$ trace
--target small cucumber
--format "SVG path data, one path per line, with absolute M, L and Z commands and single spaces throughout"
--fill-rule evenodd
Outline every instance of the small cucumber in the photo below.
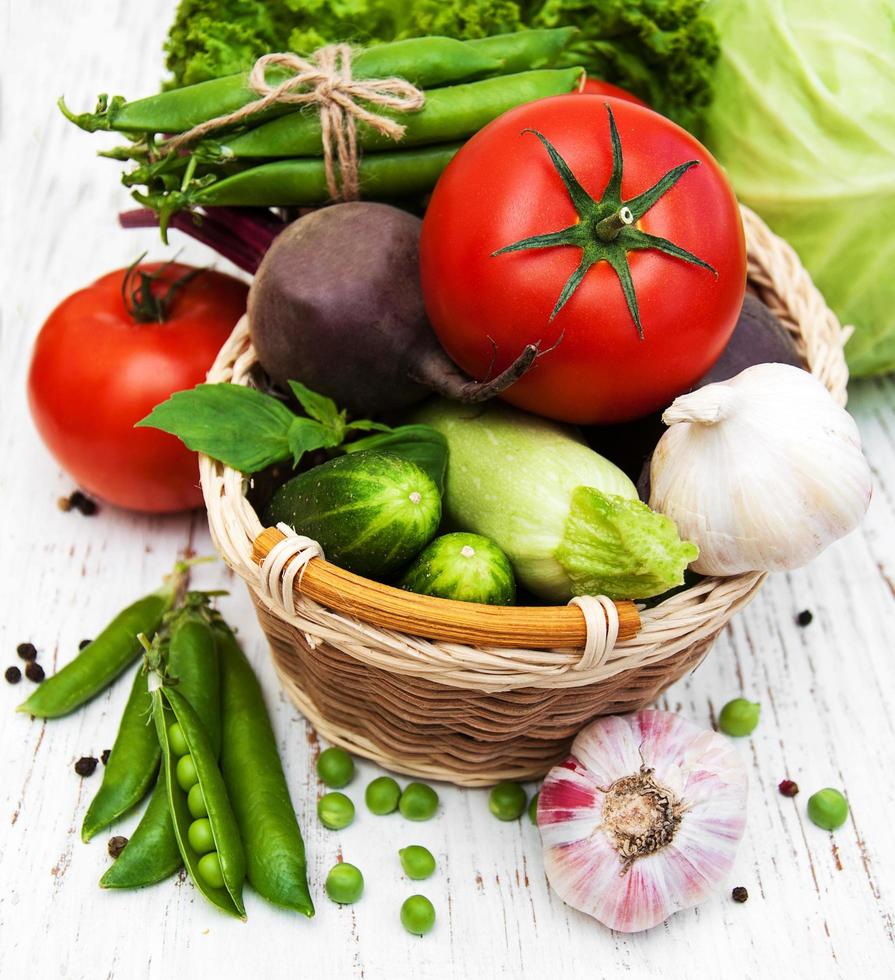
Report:
M 512 567 L 505 553 L 489 539 L 477 534 L 457 532 L 438 537 L 427 546 L 408 569 L 399 583 L 400 587 L 416 593 L 463 601 L 499 605 L 510 605 L 514 603 L 516 587 Z
M 331 460 L 293 478 L 276 491 L 264 515 L 267 524 L 285 522 L 298 533 L 313 538 L 322 546 L 327 559 L 348 570 L 367 577 L 380 578 L 394 572 L 413 558 L 435 536 L 441 517 L 441 498 L 437 487 L 429 475 L 416 464 L 390 453 L 363 451 Z

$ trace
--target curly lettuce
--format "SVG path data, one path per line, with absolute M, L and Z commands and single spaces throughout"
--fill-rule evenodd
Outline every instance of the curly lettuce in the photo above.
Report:
M 583 64 L 594 76 L 625 87 L 687 128 L 698 131 L 703 111 L 710 101 L 713 67 L 719 54 L 715 27 L 705 15 L 705 0 L 454 0 L 264 0 L 181 0 L 166 45 L 167 65 L 172 74 L 171 85 L 181 86 L 247 69 L 264 52 L 286 50 L 307 52 L 327 42 L 346 41 L 365 44 L 437 33 L 466 40 L 533 27 L 575 26 L 581 31 L 565 57 L 565 66 Z

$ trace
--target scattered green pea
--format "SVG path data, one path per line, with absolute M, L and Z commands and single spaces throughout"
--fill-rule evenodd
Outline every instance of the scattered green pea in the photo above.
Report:
M 365 791 L 365 800 L 367 808 L 375 815 L 387 815 L 397 810 L 401 794 L 400 785 L 392 778 L 387 776 L 381 776 L 370 782 Z
M 335 746 L 326 749 L 320 755 L 317 761 L 317 772 L 320 779 L 326 786 L 336 789 L 346 786 L 353 778 L 355 769 L 352 757 L 343 749 Z
M 428 849 L 420 845 L 410 845 L 399 850 L 399 857 L 403 871 L 408 877 L 414 880 L 421 880 L 429 878 L 434 873 L 436 865 L 435 858 Z
M 364 881 L 361 871 L 354 865 L 344 862 L 335 865 L 328 873 L 325 884 L 326 893 L 331 900 L 339 904 L 351 904 L 359 900 L 363 893 Z
M 435 924 L 435 910 L 430 900 L 421 895 L 413 895 L 406 899 L 401 907 L 400 918 L 403 926 L 411 934 L 422 936 L 431 931 Z
M 406 819 L 417 821 L 422 821 L 430 819 L 434 816 L 437 810 L 439 800 L 437 792 L 426 784 L 418 782 L 410 782 L 401 794 L 399 802 L 399 810 Z
M 189 750 L 186 740 L 181 727 L 179 723 L 175 722 L 169 726 L 168 733 L 168 737 L 170 748 L 174 755 L 179 757 L 187 754 Z
M 721 731 L 730 736 L 739 737 L 750 735 L 758 725 L 760 713 L 760 704 L 749 701 L 744 698 L 735 698 L 723 706 L 719 717 L 718 726 Z
M 192 817 L 197 819 L 208 815 L 208 811 L 201 788 L 197 782 L 188 792 L 187 805 L 189 812 Z
M 531 799 L 528 808 L 528 814 L 531 823 L 536 826 L 538 825 L 537 810 L 540 793 L 536 792 Z
M 330 792 L 321 797 L 317 805 L 318 816 L 321 821 L 328 829 L 337 830 L 342 829 L 350 825 L 353 821 L 355 814 L 354 804 L 345 794 L 338 792 Z
M 190 754 L 186 754 L 179 759 L 176 766 L 176 778 L 178 783 L 184 792 L 188 792 L 193 786 L 198 784 L 198 776 L 194 761 Z
M 215 844 L 210 821 L 206 816 L 193 821 L 189 826 L 187 835 L 190 846 L 199 854 L 204 854 L 215 850 Z
M 502 781 L 493 787 L 489 795 L 489 808 L 492 814 L 502 821 L 510 821 L 518 819 L 526 809 L 527 795 L 522 785 L 512 781 Z
M 198 872 L 209 887 L 214 888 L 223 888 L 225 885 L 221 865 L 220 858 L 216 850 L 206 854 L 199 859 L 197 866 Z
M 808 814 L 813 823 L 825 830 L 832 831 L 838 829 L 846 822 L 849 810 L 847 801 L 841 792 L 833 788 L 828 787 L 816 792 L 809 798 L 807 806 Z

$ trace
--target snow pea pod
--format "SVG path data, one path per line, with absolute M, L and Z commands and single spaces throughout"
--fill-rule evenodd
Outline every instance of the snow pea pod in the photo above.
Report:
M 208 733 L 193 708 L 175 687 L 165 685 L 157 675 L 151 675 L 150 682 L 153 703 L 153 717 L 164 761 L 163 774 L 177 841 L 184 864 L 197 887 L 207 899 L 224 911 L 245 919 L 242 891 L 246 869 L 244 852 L 237 824 Z M 189 762 L 192 774 L 191 785 L 199 784 L 208 817 L 193 821 L 187 803 L 187 788 L 183 776 L 185 762 Z M 170 730 L 175 721 L 179 725 L 187 751 L 177 759 L 171 743 Z M 198 849 L 192 832 L 194 823 L 207 824 L 211 846 Z
M 102 95 L 94 113 L 73 114 L 60 99 L 59 106 L 68 119 L 86 131 L 109 130 L 135 134 L 150 133 L 180 133 L 210 119 L 230 113 L 257 99 L 257 95 L 247 84 L 248 72 L 217 78 L 129 102 L 118 96 L 110 99 Z M 476 77 L 502 70 L 502 61 L 488 52 L 451 38 L 434 36 L 403 40 L 370 47 L 358 52 L 352 61 L 352 75 L 356 78 L 372 78 L 396 75 L 424 88 L 433 87 Z M 266 118 L 295 110 L 295 105 L 281 104 L 270 108 L 256 118 Z M 271 68 L 266 77 L 272 85 L 283 80 L 290 74 L 283 69 Z
M 86 842 L 99 831 L 115 821 L 139 803 L 153 783 L 160 762 L 160 751 L 150 717 L 151 707 L 145 671 L 137 669 L 108 763 L 104 770 L 102 783 L 86 813 L 81 832 L 82 839 Z
M 308 889 L 304 846 L 277 749 L 275 738 L 257 678 L 232 632 L 222 620 L 215 627 L 221 666 L 223 717 L 221 769 L 245 849 L 248 881 L 260 895 L 274 904 L 295 910 L 309 917 L 314 915 L 314 906 Z
M 580 32 L 574 27 L 561 27 L 526 30 L 505 34 L 499 34 L 465 41 L 467 46 L 480 53 L 484 53 L 501 61 L 503 65 L 502 72 L 506 74 L 555 66 L 574 36 Z
M 176 679 L 178 692 L 192 705 L 206 729 L 212 748 L 217 752 L 221 739 L 220 680 L 217 652 L 212 632 L 203 608 L 205 604 L 199 594 L 191 594 L 186 599 L 187 607 L 171 616 L 166 625 L 165 649 L 169 674 Z M 102 887 L 137 888 L 153 884 L 170 876 L 182 865 L 181 856 L 167 798 L 167 781 L 164 757 L 161 770 L 147 809 L 123 851 L 99 881 Z M 158 748 L 158 739 L 153 727 L 149 725 L 153 740 Z
M 141 633 L 151 636 L 156 632 L 165 614 L 170 608 L 185 573 L 179 566 L 160 589 L 138 600 L 117 615 L 107 627 L 68 664 L 41 684 L 16 710 L 43 718 L 55 718 L 66 714 L 88 701 L 108 685 L 143 652 L 137 637 Z
M 367 150 L 377 150 L 387 147 L 402 149 L 407 146 L 446 143 L 469 137 L 499 115 L 520 104 L 553 95 L 565 94 L 571 91 L 581 75 L 582 68 L 528 71 L 427 91 L 425 107 L 415 113 L 381 112 L 406 126 L 404 134 L 398 143 L 364 122 L 357 124 L 358 145 Z M 225 161 L 237 158 L 265 158 L 321 156 L 323 151 L 319 114 L 290 113 L 217 143 L 210 141 L 196 147 L 196 155 L 201 159 Z
M 322 203 L 330 199 L 322 160 L 318 158 L 299 158 L 262 164 L 187 194 L 176 193 L 165 196 L 135 196 L 143 203 L 157 208 L 171 210 L 190 205 L 287 206 L 301 206 Z M 360 161 L 359 176 L 362 195 L 378 199 L 419 195 L 431 190 L 440 175 L 462 144 L 441 144 L 398 152 L 366 154 Z

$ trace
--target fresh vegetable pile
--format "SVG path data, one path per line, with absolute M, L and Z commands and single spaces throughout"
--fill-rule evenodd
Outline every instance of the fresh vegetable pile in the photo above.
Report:
M 727 576 L 799 567 L 858 524 L 870 502 L 871 476 L 854 423 L 814 376 L 786 327 L 746 287 L 746 247 L 737 199 L 722 166 L 690 132 L 706 110 L 717 37 L 701 0 L 571 0 L 466 2 L 183 0 L 168 43 L 172 86 L 139 101 L 101 96 L 95 113 L 64 113 L 85 131 L 116 131 L 130 141 L 103 154 L 132 167 L 122 179 L 146 209 L 123 220 L 188 231 L 255 275 L 250 287 L 211 271 L 154 263 L 112 273 L 59 306 L 38 337 L 29 383 L 33 415 L 49 447 L 84 489 L 118 505 L 165 512 L 197 503 L 194 451 L 244 474 L 247 497 L 264 522 L 312 538 L 327 560 L 349 572 L 439 601 L 497 606 L 568 602 L 584 595 L 658 603 L 700 575 Z M 85 703 L 142 655 L 104 778 L 83 822 L 86 841 L 152 794 L 141 822 L 100 882 L 129 889 L 162 880 L 182 865 L 209 902 L 242 918 L 244 879 L 271 902 L 312 916 L 302 841 L 257 679 L 207 593 L 181 593 L 182 568 L 164 589 L 135 603 L 20 707 L 39 718 L 63 715 Z M 648 711 L 588 726 L 531 802 L 519 784 L 502 781 L 489 794 L 489 810 L 502 822 L 528 815 L 541 827 L 548 878 L 561 897 L 617 930 L 642 930 L 703 899 L 729 872 L 745 822 L 746 772 L 729 742 L 668 713 Z M 771 211 L 772 160 L 750 150 L 768 128 L 732 111 L 734 43 L 725 48 L 709 130 L 735 180 Z M 333 832 L 354 822 L 353 760 L 336 746 L 320 755 L 318 817 Z M 440 807 L 432 787 L 381 776 L 365 787 L 369 812 L 427 821 Z M 257 362 L 249 384 L 201 382 L 244 310 Z M 805 181 L 789 155 L 773 193 L 792 194 L 777 215 L 811 257 L 818 231 L 804 228 Z M 354 903 L 365 890 L 361 869 L 342 861 L 325 877 L 333 902 Z M 759 723 L 759 705 L 738 697 L 719 714 L 723 733 L 746 737 Z M 833 830 L 848 816 L 844 797 L 824 788 L 807 805 L 812 821 Z M 406 931 L 421 936 L 435 927 L 435 908 L 424 895 L 410 895 L 398 913 Z M 426 848 L 409 844 L 398 853 L 406 877 L 423 881 L 437 864 Z M 835 295 L 850 310 L 864 282 L 846 266 L 848 285 Z M 716 0 L 725 41 L 744 11 Z M 862 339 L 861 369 L 888 362 L 885 343 L 871 353 Z

